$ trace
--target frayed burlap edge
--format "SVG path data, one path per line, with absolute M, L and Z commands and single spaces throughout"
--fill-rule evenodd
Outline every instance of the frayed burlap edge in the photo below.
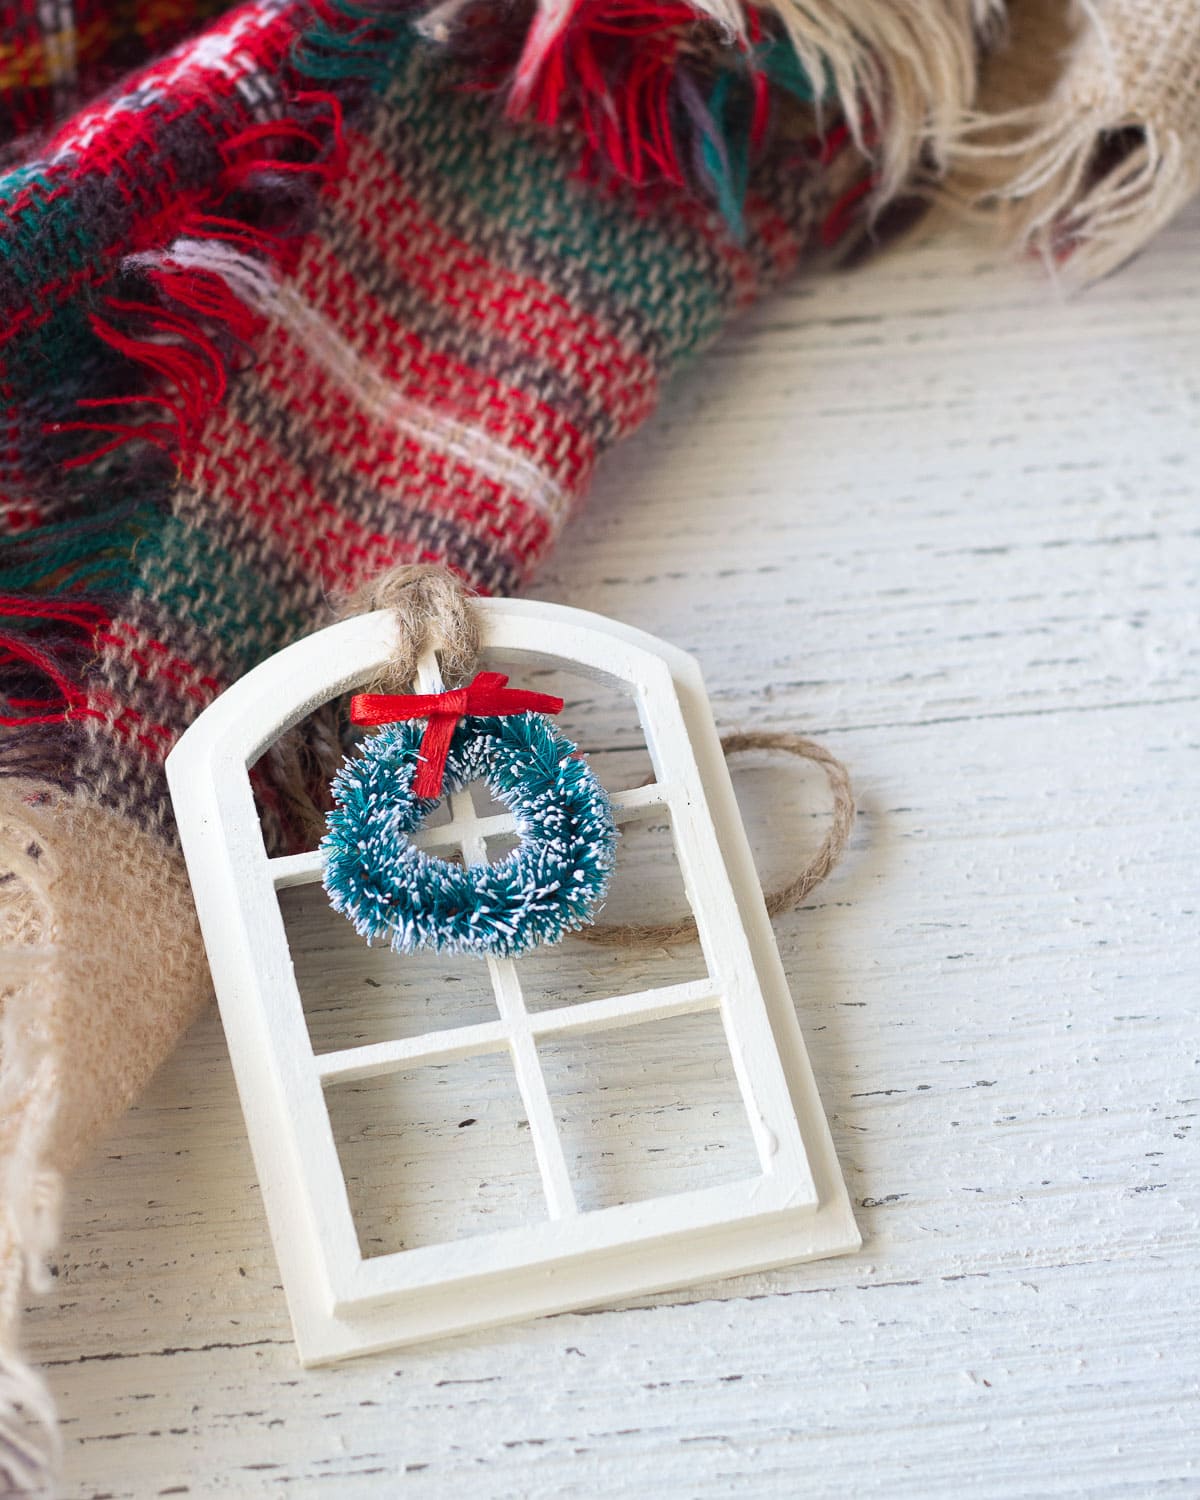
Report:
M 1195 0 L 1030 0 L 1012 7 L 1011 36 L 985 73 L 981 109 L 967 117 L 952 154 L 951 200 L 990 217 L 1005 237 L 1022 250 L 1038 255 L 1068 285 L 1085 285 L 1108 274 L 1139 251 L 1200 189 L 1200 4 Z
M 59 1238 L 61 1178 L 130 1105 L 210 996 L 208 969 L 182 853 L 81 793 L 65 794 L 31 781 L 0 781 L 0 1495 L 39 1496 L 51 1493 L 60 1451 L 54 1404 L 42 1378 L 19 1354 L 19 1320 L 23 1294 L 48 1290 L 47 1259 Z M 412 676 L 418 653 L 431 645 L 444 653 L 451 678 L 470 673 L 478 647 L 478 629 L 463 585 L 441 567 L 403 564 L 344 602 L 343 614 L 388 607 L 397 617 L 397 654 L 392 666 L 402 681 Z M 309 760 L 321 759 L 318 779 L 327 781 L 341 754 L 334 704 L 316 745 L 284 743 L 273 748 L 273 767 L 290 802 L 306 801 L 314 825 L 322 820 L 309 795 Z
M 53 1402 L 41 1376 L 20 1357 L 17 1339 L 21 1297 L 26 1287 L 41 1292 L 48 1288 L 45 1260 L 57 1234 L 60 1174 L 48 1167 L 55 1100 L 55 1062 L 43 1022 L 58 1007 L 49 990 L 56 984 L 53 925 L 47 893 L 48 868 L 32 822 L 0 803 L 0 1195 L 0 1479 L 7 1494 L 45 1494 L 60 1454 Z
M 181 854 L 83 797 L 57 794 L 27 782 L 0 784 L 0 1487 L 0 1493 L 32 1496 L 50 1493 L 59 1451 L 53 1404 L 42 1379 L 19 1355 L 19 1316 L 25 1291 L 44 1292 L 51 1282 L 45 1263 L 58 1238 L 62 1175 L 132 1102 L 210 994 L 203 949 Z

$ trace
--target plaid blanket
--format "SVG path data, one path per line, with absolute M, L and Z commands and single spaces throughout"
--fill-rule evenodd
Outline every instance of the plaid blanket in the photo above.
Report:
M 137 4 L 113 5 L 95 0 L 9 0 L 0 7 L 0 147 L 35 135 L 85 100 L 92 98 L 141 65 L 172 48 L 230 4 L 230 0 L 149 0 Z
M 74 117 L 0 183 L 10 250 L 0 271 L 0 392 L 5 420 L 0 482 L 6 541 L 0 560 L 0 706 L 6 727 L 0 770 L 95 795 L 157 835 L 170 836 L 161 762 L 180 730 L 231 679 L 325 616 L 329 596 L 400 560 L 442 561 L 484 591 L 514 590 L 552 543 L 605 448 L 646 418 L 665 379 L 712 338 L 728 316 L 795 263 L 810 240 L 833 246 L 858 227 L 867 171 L 844 130 L 818 133 L 809 110 L 749 170 L 735 230 L 716 204 L 659 184 L 653 193 L 588 172 L 589 140 L 573 130 L 498 124 L 495 103 L 434 56 L 405 19 L 378 24 L 366 38 L 281 0 L 254 0 Z

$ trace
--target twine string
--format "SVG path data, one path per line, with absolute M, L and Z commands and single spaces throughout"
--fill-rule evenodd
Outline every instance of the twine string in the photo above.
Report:
M 390 661 L 367 692 L 399 692 L 415 680 L 419 658 L 430 649 L 436 650 L 445 686 L 456 687 L 473 677 L 480 651 L 480 627 L 470 596 L 462 582 L 445 568 L 434 564 L 402 564 L 370 580 L 347 599 L 340 612 L 341 617 L 377 610 L 390 610 L 396 621 L 396 642 Z
M 396 693 L 413 681 L 420 656 L 431 647 L 438 652 L 444 678 L 451 687 L 467 681 L 474 673 L 479 653 L 479 624 L 463 584 L 445 568 L 434 564 L 401 564 L 371 579 L 339 602 L 337 618 L 379 610 L 391 611 L 396 623 L 395 645 L 388 663 L 365 689 L 369 693 Z M 303 724 L 283 735 L 267 753 L 271 784 L 283 818 L 299 845 L 311 847 L 324 835 L 330 783 L 344 754 L 339 704 L 335 701 L 323 705 Z
M 821 766 L 833 797 L 831 821 L 823 841 L 810 860 L 781 886 L 764 894 L 766 908 L 771 919 L 796 907 L 829 876 L 840 861 L 852 832 L 856 809 L 850 778 L 846 766 L 818 742 L 788 731 L 747 731 L 725 734 L 720 741 L 726 758 L 754 751 L 779 751 Z M 699 941 L 695 919 L 690 915 L 674 921 L 656 924 L 632 923 L 597 923 L 578 931 L 577 937 L 601 945 L 637 947 L 666 947 Z

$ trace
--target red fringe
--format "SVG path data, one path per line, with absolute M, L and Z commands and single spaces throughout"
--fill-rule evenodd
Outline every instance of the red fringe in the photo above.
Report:
M 602 164 L 642 189 L 654 185 L 685 186 L 689 171 L 681 151 L 675 109 L 675 88 L 681 67 L 697 52 L 696 40 L 706 24 L 691 5 L 679 0 L 575 0 L 553 15 L 540 8 L 531 23 L 509 88 L 507 109 L 510 116 L 555 126 L 568 112 L 585 133 L 591 159 L 586 171 Z M 751 63 L 748 44 L 741 45 L 754 100 L 750 128 L 752 145 L 760 145 L 767 131 L 770 87 L 765 76 Z M 761 20 L 755 8 L 747 7 L 747 43 L 752 44 L 762 36 Z
M 870 175 L 854 185 L 835 201 L 820 226 L 820 238 L 824 248 L 832 248 L 839 243 L 856 216 L 856 211 L 861 203 L 878 185 L 877 176 Z
M 171 264 L 169 243 L 161 252 L 164 261 L 147 272 L 147 280 L 158 295 L 155 301 L 136 302 L 111 296 L 103 299 L 104 312 L 90 315 L 92 331 L 108 347 L 148 375 L 144 393 L 80 399 L 78 407 L 97 416 L 49 425 L 49 432 L 95 432 L 106 440 L 64 462 L 63 468 L 80 468 L 133 441 L 145 442 L 175 454 L 195 440 L 208 416 L 227 394 L 232 344 L 248 344 L 263 320 L 216 271 Z M 318 191 L 341 175 L 347 154 L 340 100 L 329 94 L 301 93 L 293 101 L 306 117 L 254 124 L 222 144 L 223 171 L 207 204 L 195 206 L 174 224 L 172 239 L 219 243 L 282 271 L 296 253 L 296 238 L 290 228 L 266 230 L 235 214 L 216 211 L 223 205 L 259 188 L 274 195 L 281 179 L 307 183 Z
M 54 638 L 47 643 L 0 630 L 0 669 L 27 667 L 56 690 L 56 695 L 48 698 L 10 696 L 5 700 L 9 708 L 22 709 L 26 712 L 0 714 L 0 726 L 19 728 L 61 722 L 65 719 L 94 716 L 83 688 L 66 672 L 63 656 L 90 657 L 94 652 L 95 637 L 111 623 L 106 609 L 92 602 L 50 598 L 38 599 L 23 595 L 0 595 L 0 619 L 20 619 L 23 623 L 35 622 Z
M 298 252 L 297 225 L 319 189 L 342 173 L 346 151 L 340 102 L 332 96 L 306 93 L 294 96 L 295 117 L 253 126 L 223 143 L 223 173 L 205 199 L 175 205 L 131 245 L 130 265 L 143 264 L 148 297 L 136 300 L 109 294 L 89 319 L 97 339 L 142 375 L 137 393 L 80 399 L 78 420 L 49 424 L 47 431 L 95 433 L 100 441 L 64 462 L 65 469 L 85 466 L 129 443 L 151 444 L 174 454 L 195 440 L 211 413 L 225 397 L 236 350 L 250 342 L 263 319 L 216 270 L 171 262 L 170 246 L 178 240 L 207 241 L 282 272 Z M 47 736 L 44 727 L 105 715 L 90 703 L 85 674 L 113 620 L 100 602 L 36 592 L 0 596 L 0 625 L 10 620 L 14 628 L 0 628 L 0 725 L 9 730 L 0 759 L 0 774 L 27 774 L 71 785 L 70 751 L 61 735 Z M 261 209 L 265 198 L 274 227 L 260 228 L 248 216 Z

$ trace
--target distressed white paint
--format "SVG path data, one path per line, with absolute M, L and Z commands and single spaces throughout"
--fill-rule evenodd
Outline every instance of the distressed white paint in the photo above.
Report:
M 376 678 L 395 651 L 395 620 L 384 612 L 348 619 L 297 642 L 256 667 L 200 714 L 166 760 L 167 777 L 300 1354 L 309 1365 L 508 1321 L 858 1249 L 860 1242 L 811 1073 L 697 663 L 683 652 L 625 625 L 544 601 L 485 601 L 476 606 L 482 662 L 523 672 L 566 667 L 618 690 L 637 714 L 655 777 L 633 800 L 615 791 L 616 815 L 667 815 L 706 967 L 706 979 L 614 994 L 580 1005 L 565 990 L 558 1005 L 529 1013 L 518 960 L 487 958 L 495 1019 L 447 1029 L 434 1008 L 428 1030 L 316 1056 L 277 891 L 320 878 L 319 858 L 267 858 L 248 773 L 265 749 L 317 707 Z M 325 1105 L 327 1088 L 493 1054 L 511 1065 L 541 1179 L 545 1205 L 520 1222 L 389 1251 L 364 1243 L 339 1156 L 338 1124 Z M 565 1037 L 580 1043 L 615 1026 L 632 1055 L 644 1022 L 672 1018 L 687 1049 L 697 1012 L 717 1011 L 757 1157 L 739 1179 L 714 1185 L 699 1181 L 668 1193 L 629 1192 L 605 1207 L 580 1208 L 539 1054 Z M 429 830 L 433 839 L 474 866 L 488 863 L 487 830 L 517 836 L 513 817 L 478 818 L 469 787 L 448 796 L 448 820 Z M 381 1107 L 350 1134 L 399 1128 L 405 1151 L 420 1132 L 418 1102 L 430 1087 L 427 1073 L 399 1095 L 411 1118 L 396 1122 Z M 418 668 L 417 691 L 442 691 L 437 659 L 431 651 Z M 352 948 L 345 970 L 332 976 L 339 995 L 362 974 L 362 953 Z M 392 1206 L 398 1219 L 421 1207 L 403 1193 Z M 403 986 L 410 964 L 394 956 L 386 967 Z M 348 1033 L 356 1025 L 355 1006 L 342 1004 Z M 367 1186 L 375 1200 L 387 1190 L 377 1179 Z M 556 951 L 541 955 L 553 973 Z
M 776 925 L 785 965 L 866 1243 L 863 1253 L 596 1313 L 565 1315 L 307 1373 L 299 1372 L 217 1016 L 201 1021 L 135 1112 L 72 1185 L 57 1304 L 35 1309 L 27 1328 L 64 1408 L 70 1499 L 191 1494 L 538 1500 L 826 1496 L 1193 1496 L 1199 1491 L 1200 1199 L 1196 1146 L 1200 743 L 1200 374 L 1200 214 L 1193 210 L 1120 276 L 1065 304 L 1030 270 L 989 259 L 959 234 L 931 229 L 857 273 L 795 289 L 761 310 L 675 390 L 652 427 L 614 458 L 539 585 L 542 596 L 598 610 L 676 641 L 701 659 L 721 725 L 801 728 L 821 737 L 853 767 L 862 811 L 846 863 L 804 910 Z M 822 785 L 782 769 L 748 767 L 734 778 L 768 880 L 821 838 Z M 303 961 L 315 984 L 332 969 L 319 907 L 296 892 Z M 491 1096 L 473 1131 L 496 1163 L 510 1159 L 502 1098 Z M 606 959 L 573 958 L 584 997 Z M 705 1083 L 704 1060 L 673 1057 L 690 1088 Z M 460 1012 L 473 1016 L 468 979 L 446 971 Z M 580 1141 L 601 1116 L 580 1092 Z M 492 1178 L 479 1199 L 506 1210 Z

